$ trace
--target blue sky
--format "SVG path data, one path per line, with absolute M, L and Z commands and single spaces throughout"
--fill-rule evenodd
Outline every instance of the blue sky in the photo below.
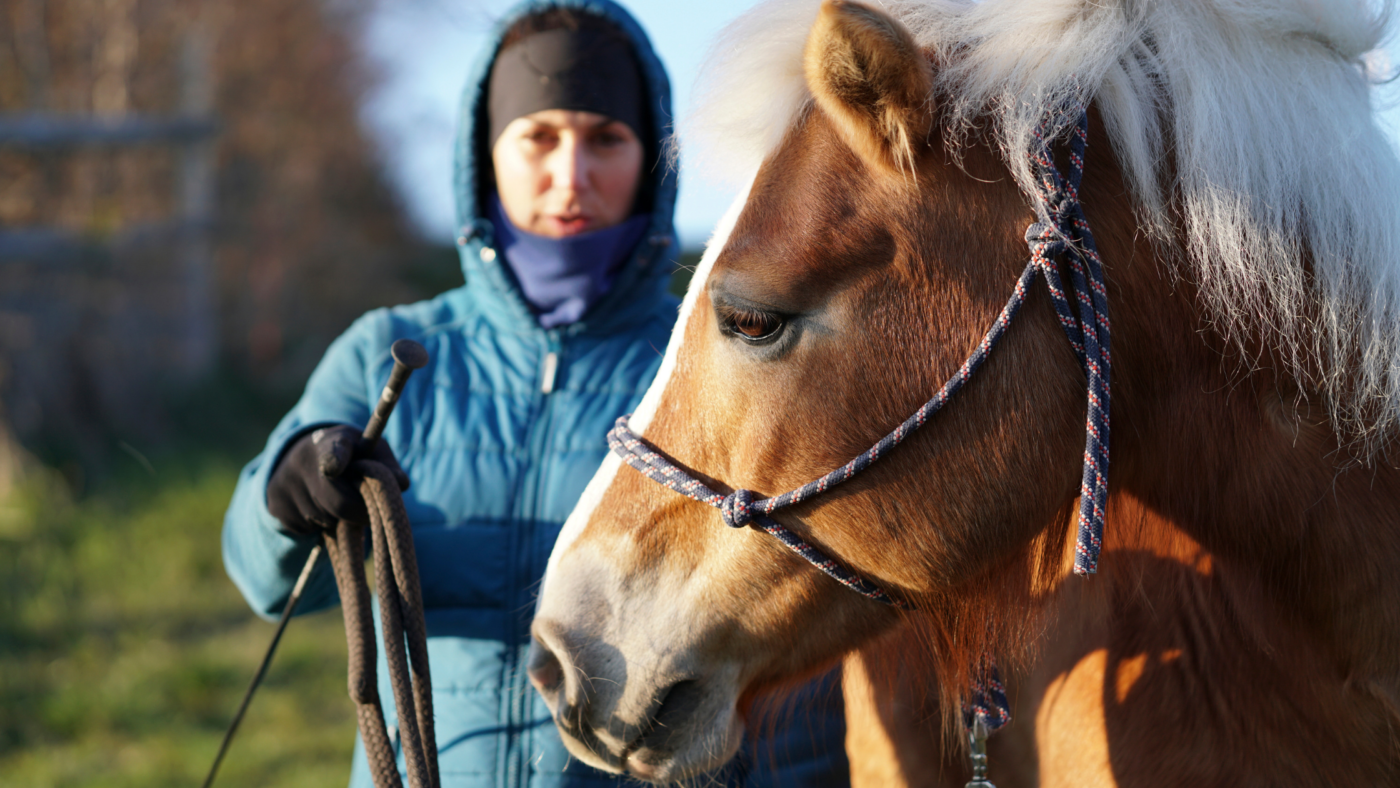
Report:
M 457 102 L 465 76 L 494 21 L 514 0 L 379 0 L 364 31 L 364 45 L 381 78 L 363 108 L 362 119 L 378 143 L 385 162 L 418 227 L 431 239 L 448 242 L 453 235 L 453 200 L 451 192 L 451 156 Z M 676 112 L 683 116 L 688 108 L 694 80 L 704 54 L 717 32 L 751 5 L 754 0 L 623 0 L 649 33 L 671 75 Z M 677 226 L 685 246 L 701 245 L 733 196 L 729 188 L 709 182 L 688 169 L 682 160 Z M 1386 110 L 1382 115 L 1393 139 L 1400 138 L 1400 84 L 1382 87 L 1377 98 Z

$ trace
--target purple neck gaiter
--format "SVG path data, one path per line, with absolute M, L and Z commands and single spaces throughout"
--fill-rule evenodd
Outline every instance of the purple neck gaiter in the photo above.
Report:
M 610 288 L 615 274 L 634 249 L 649 225 L 651 217 L 643 215 L 636 216 L 609 228 L 558 239 L 533 234 L 516 227 L 506 215 L 498 195 L 493 194 L 490 203 L 490 218 L 494 227 L 496 244 L 542 328 L 552 328 L 577 322 Z

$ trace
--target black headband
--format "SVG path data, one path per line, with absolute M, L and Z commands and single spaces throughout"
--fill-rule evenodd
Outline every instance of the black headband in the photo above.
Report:
M 489 86 L 490 141 L 493 146 L 507 125 L 515 119 L 541 110 L 556 109 L 593 112 L 627 124 L 641 140 L 649 138 L 643 129 L 645 92 L 640 71 L 630 46 L 615 34 L 593 29 L 572 30 L 557 28 L 529 35 L 500 52 L 495 60 Z

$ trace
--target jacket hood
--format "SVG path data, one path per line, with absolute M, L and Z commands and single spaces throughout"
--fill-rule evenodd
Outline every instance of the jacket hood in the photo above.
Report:
M 656 150 L 659 158 L 643 171 L 650 180 L 652 207 L 648 231 L 618 272 L 609 292 L 577 322 L 558 329 L 565 333 L 615 330 L 654 308 L 669 282 L 671 262 L 679 247 L 673 223 L 678 177 L 665 158 L 673 126 L 670 86 L 666 71 L 641 26 L 625 9 L 610 0 L 526 0 L 511 8 L 498 22 L 468 77 L 461 102 L 453 174 L 458 226 L 457 244 L 468 292 L 491 316 L 521 330 L 542 330 L 497 249 L 487 207 L 484 203 L 482 177 L 490 174 L 489 164 L 480 160 L 489 153 L 488 89 L 491 71 L 505 33 L 524 16 L 555 8 L 575 9 L 608 19 L 630 38 L 643 76 L 650 110 L 651 140 L 647 150 Z

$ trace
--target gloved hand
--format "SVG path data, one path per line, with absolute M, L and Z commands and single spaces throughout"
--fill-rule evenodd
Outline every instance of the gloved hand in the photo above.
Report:
M 387 443 L 382 440 L 376 441 L 372 450 L 367 447 L 360 430 L 346 425 L 337 425 L 317 429 L 300 437 L 283 455 L 271 476 L 267 490 L 267 503 L 270 512 L 279 519 L 288 533 L 299 535 L 312 535 L 334 528 L 337 521 L 343 519 L 362 524 L 369 523 L 367 507 L 359 491 L 360 475 L 348 471 L 355 460 L 368 459 L 382 463 L 392 472 L 402 492 L 409 488 L 409 480 Z

